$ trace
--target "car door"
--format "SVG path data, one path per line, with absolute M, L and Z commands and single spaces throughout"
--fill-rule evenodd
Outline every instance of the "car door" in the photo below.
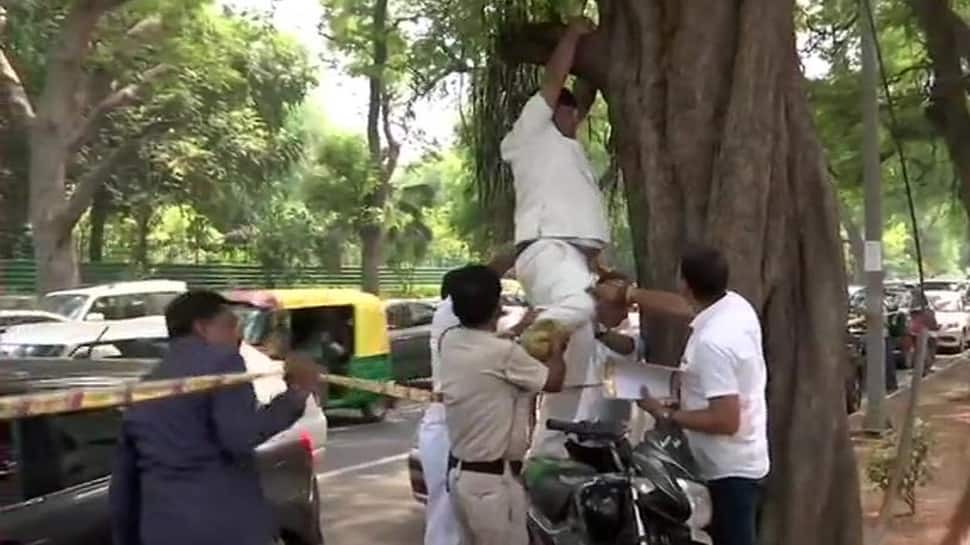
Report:
M 14 422 L 11 436 L 16 443 L 11 443 L 17 458 L 15 464 L 7 466 L 7 498 L 16 495 L 18 501 L 8 504 L 0 513 L 0 537 L 5 545 L 103 545 L 111 542 L 110 513 L 108 498 L 108 482 L 122 415 L 118 408 L 97 411 L 23 419 Z

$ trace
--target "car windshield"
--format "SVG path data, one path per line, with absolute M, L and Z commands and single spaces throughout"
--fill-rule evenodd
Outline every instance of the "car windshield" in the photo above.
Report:
M 90 296 L 79 294 L 49 294 L 41 298 L 39 307 L 43 310 L 64 316 L 71 319 L 80 319 L 80 315 L 85 304 Z

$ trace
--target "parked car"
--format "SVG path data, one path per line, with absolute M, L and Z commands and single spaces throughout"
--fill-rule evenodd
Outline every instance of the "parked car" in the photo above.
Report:
M 112 542 L 108 496 L 109 477 L 123 410 L 110 408 L 76 413 L 35 417 L 0 422 L 0 542 L 5 544 L 102 545 Z M 255 454 L 265 493 L 279 522 L 281 541 L 288 545 L 317 545 L 323 543 L 319 514 L 319 493 L 314 470 L 312 441 L 295 426 L 259 445 Z M 113 386 L 135 379 L 147 373 L 155 363 L 135 360 L 20 360 L 0 360 L 0 395 L 13 395 L 69 387 Z
M 157 359 L 164 355 L 168 340 L 168 333 L 163 316 L 150 316 L 126 320 L 95 322 L 74 322 L 44 323 L 12 326 L 0 335 L 0 357 L 15 358 L 32 357 L 55 358 L 83 358 L 106 359 L 112 358 Z
M 970 314 L 962 293 L 955 291 L 927 291 L 926 295 L 935 312 L 939 329 L 936 339 L 938 348 L 961 353 L 970 343 Z
M 119 282 L 83 288 L 51 292 L 41 297 L 39 304 L 41 310 L 59 314 L 69 319 L 91 321 L 118 320 L 163 314 L 167 304 L 179 294 L 188 290 L 186 282 L 166 280 L 149 280 L 147 281 Z
M 388 300 L 385 305 L 390 342 L 394 381 L 407 382 L 427 378 L 431 376 L 430 355 L 430 331 L 435 305 L 422 300 Z
M 57 314 L 49 312 L 37 310 L 0 310 L 0 333 L 2 333 L 11 326 L 27 324 L 58 322 L 69 321 L 67 317 Z

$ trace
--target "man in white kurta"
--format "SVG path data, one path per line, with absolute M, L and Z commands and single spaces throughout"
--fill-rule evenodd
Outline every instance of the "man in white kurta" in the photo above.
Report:
M 547 64 L 542 90 L 528 101 L 512 129 L 501 143 L 502 158 L 512 167 L 516 200 L 515 221 L 515 241 L 518 254 L 515 264 L 515 274 L 532 306 L 541 310 L 538 320 L 553 319 L 573 332 L 566 353 L 567 373 L 562 393 L 544 395 L 531 455 L 566 457 L 563 434 L 544 429 L 546 418 L 573 420 L 586 411 L 580 407 L 584 389 L 601 385 L 601 373 L 590 365 L 594 358 L 595 344 L 593 335 L 594 301 L 587 291 L 595 282 L 591 264 L 610 240 L 610 230 L 600 189 L 582 146 L 576 139 L 576 131 L 595 97 L 595 91 L 577 83 L 576 95 L 563 87 L 573 63 L 577 44 L 582 36 L 592 31 L 592 25 L 584 19 L 570 24 Z

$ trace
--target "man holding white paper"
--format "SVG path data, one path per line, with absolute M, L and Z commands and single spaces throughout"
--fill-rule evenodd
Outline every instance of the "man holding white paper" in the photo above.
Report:
M 639 404 L 659 421 L 669 421 L 684 429 L 694 457 L 711 493 L 713 512 L 710 530 L 715 545 L 754 545 L 756 541 L 756 516 L 761 494 L 761 482 L 770 468 L 767 434 L 766 382 L 767 376 L 762 344 L 762 330 L 757 314 L 751 304 L 740 295 L 727 289 L 729 270 L 724 256 L 714 248 L 696 248 L 687 252 L 681 260 L 681 274 L 686 295 L 698 312 L 691 323 L 692 332 L 684 352 L 680 410 L 670 408 L 648 394 Z

